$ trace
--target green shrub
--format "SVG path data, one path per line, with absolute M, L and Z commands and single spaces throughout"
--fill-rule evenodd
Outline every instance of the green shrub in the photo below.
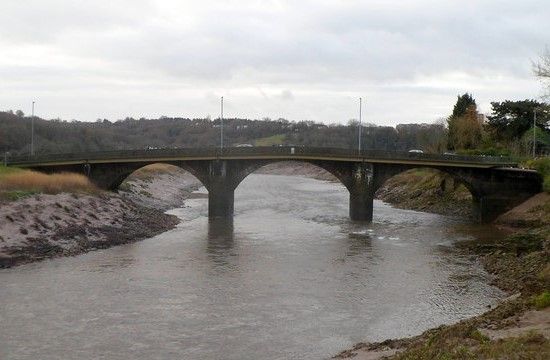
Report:
M 548 175 L 544 177 L 543 188 L 544 191 L 548 193 L 550 193 L 550 175 Z
M 526 167 L 537 170 L 544 178 L 543 183 L 543 190 L 550 193 L 550 157 L 544 157 L 546 158 L 541 158 L 527 161 L 525 164 Z
M 468 155 L 472 156 L 476 155 L 495 156 L 503 156 L 507 157 L 511 156 L 511 152 L 509 149 L 505 148 L 487 147 L 489 148 L 475 149 L 470 149 L 466 150 L 466 149 L 459 150 L 458 149 L 457 154 L 462 155 Z
M 544 176 L 550 176 L 550 157 L 543 157 L 545 158 L 541 158 L 527 161 L 526 166 L 532 169 L 534 169 Z
M 540 310 L 550 306 L 550 292 L 548 291 L 544 291 L 543 293 L 535 297 L 534 302 L 536 308 Z

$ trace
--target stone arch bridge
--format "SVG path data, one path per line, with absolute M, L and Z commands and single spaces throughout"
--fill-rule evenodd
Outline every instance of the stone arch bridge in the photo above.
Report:
M 349 213 L 352 220 L 371 221 L 373 214 L 373 198 L 376 191 L 389 178 L 404 171 L 415 168 L 433 168 L 448 174 L 468 188 L 472 195 L 475 216 L 481 222 L 489 222 L 500 214 L 542 190 L 542 178 L 537 172 L 517 168 L 517 164 L 505 159 L 496 157 L 444 155 L 400 152 L 374 151 L 355 151 L 346 149 L 296 147 L 249 147 L 227 148 L 135 150 L 57 155 L 11 158 L 8 165 L 28 168 L 46 173 L 67 172 L 85 173 L 95 184 L 104 189 L 114 190 L 135 170 L 153 163 L 165 163 L 180 167 L 194 175 L 208 190 L 209 218 L 232 217 L 234 210 L 234 191 L 241 181 L 260 167 L 279 161 L 297 161 L 310 163 L 326 170 L 335 176 L 349 190 Z

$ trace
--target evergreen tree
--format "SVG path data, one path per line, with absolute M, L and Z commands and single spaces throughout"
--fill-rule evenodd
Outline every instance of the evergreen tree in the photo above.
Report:
M 462 118 L 467 117 L 472 117 L 472 112 L 477 114 L 477 106 L 475 100 L 471 94 L 467 93 L 458 96 L 456 104 L 454 106 L 452 114 L 448 119 L 448 149 L 453 150 L 462 149 L 465 143 L 471 143 L 460 137 L 469 132 L 468 129 L 463 128 L 469 124 L 476 127 L 470 131 L 476 133 L 479 127 L 473 123 L 474 122 Z
M 497 140 L 509 141 L 520 138 L 528 129 L 532 129 L 535 108 L 537 111 L 537 126 L 544 130 L 550 114 L 550 109 L 548 105 L 534 100 L 510 101 L 509 100 L 502 102 L 492 102 L 492 113 L 488 118 L 489 127 L 493 127 Z
M 466 93 L 458 96 L 456 104 L 454 105 L 453 112 L 451 116 L 451 118 L 457 118 L 463 116 L 467 113 L 469 108 L 472 106 L 477 107 L 475 100 L 471 94 Z

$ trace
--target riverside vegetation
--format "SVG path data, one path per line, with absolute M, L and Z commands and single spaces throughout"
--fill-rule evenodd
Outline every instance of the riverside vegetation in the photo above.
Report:
M 6 200 L 16 200 L 31 195 L 40 193 L 51 194 L 57 194 L 63 192 L 71 192 L 92 194 L 98 191 L 85 176 L 78 174 L 70 173 L 46 174 L 34 171 L 0 166 L 0 198 Z

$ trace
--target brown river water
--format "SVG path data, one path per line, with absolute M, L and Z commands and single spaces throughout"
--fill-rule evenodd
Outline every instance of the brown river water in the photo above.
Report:
M 184 207 L 169 211 L 183 219 L 177 228 L 147 240 L 68 258 L 59 258 L 0 271 L 0 359 L 325 359 L 361 341 L 372 341 L 415 335 L 429 328 L 481 313 L 504 296 L 499 290 L 489 285 L 490 278 L 473 258 L 458 255 L 452 248 L 453 243 L 460 240 L 493 236 L 497 234 L 494 228 L 472 225 L 463 220 L 432 214 L 396 209 L 376 201 L 373 224 L 352 223 L 348 219 L 348 191 L 339 184 L 292 176 L 251 175 L 237 188 L 233 223 L 207 222 L 207 199 L 200 197 L 188 200 Z

